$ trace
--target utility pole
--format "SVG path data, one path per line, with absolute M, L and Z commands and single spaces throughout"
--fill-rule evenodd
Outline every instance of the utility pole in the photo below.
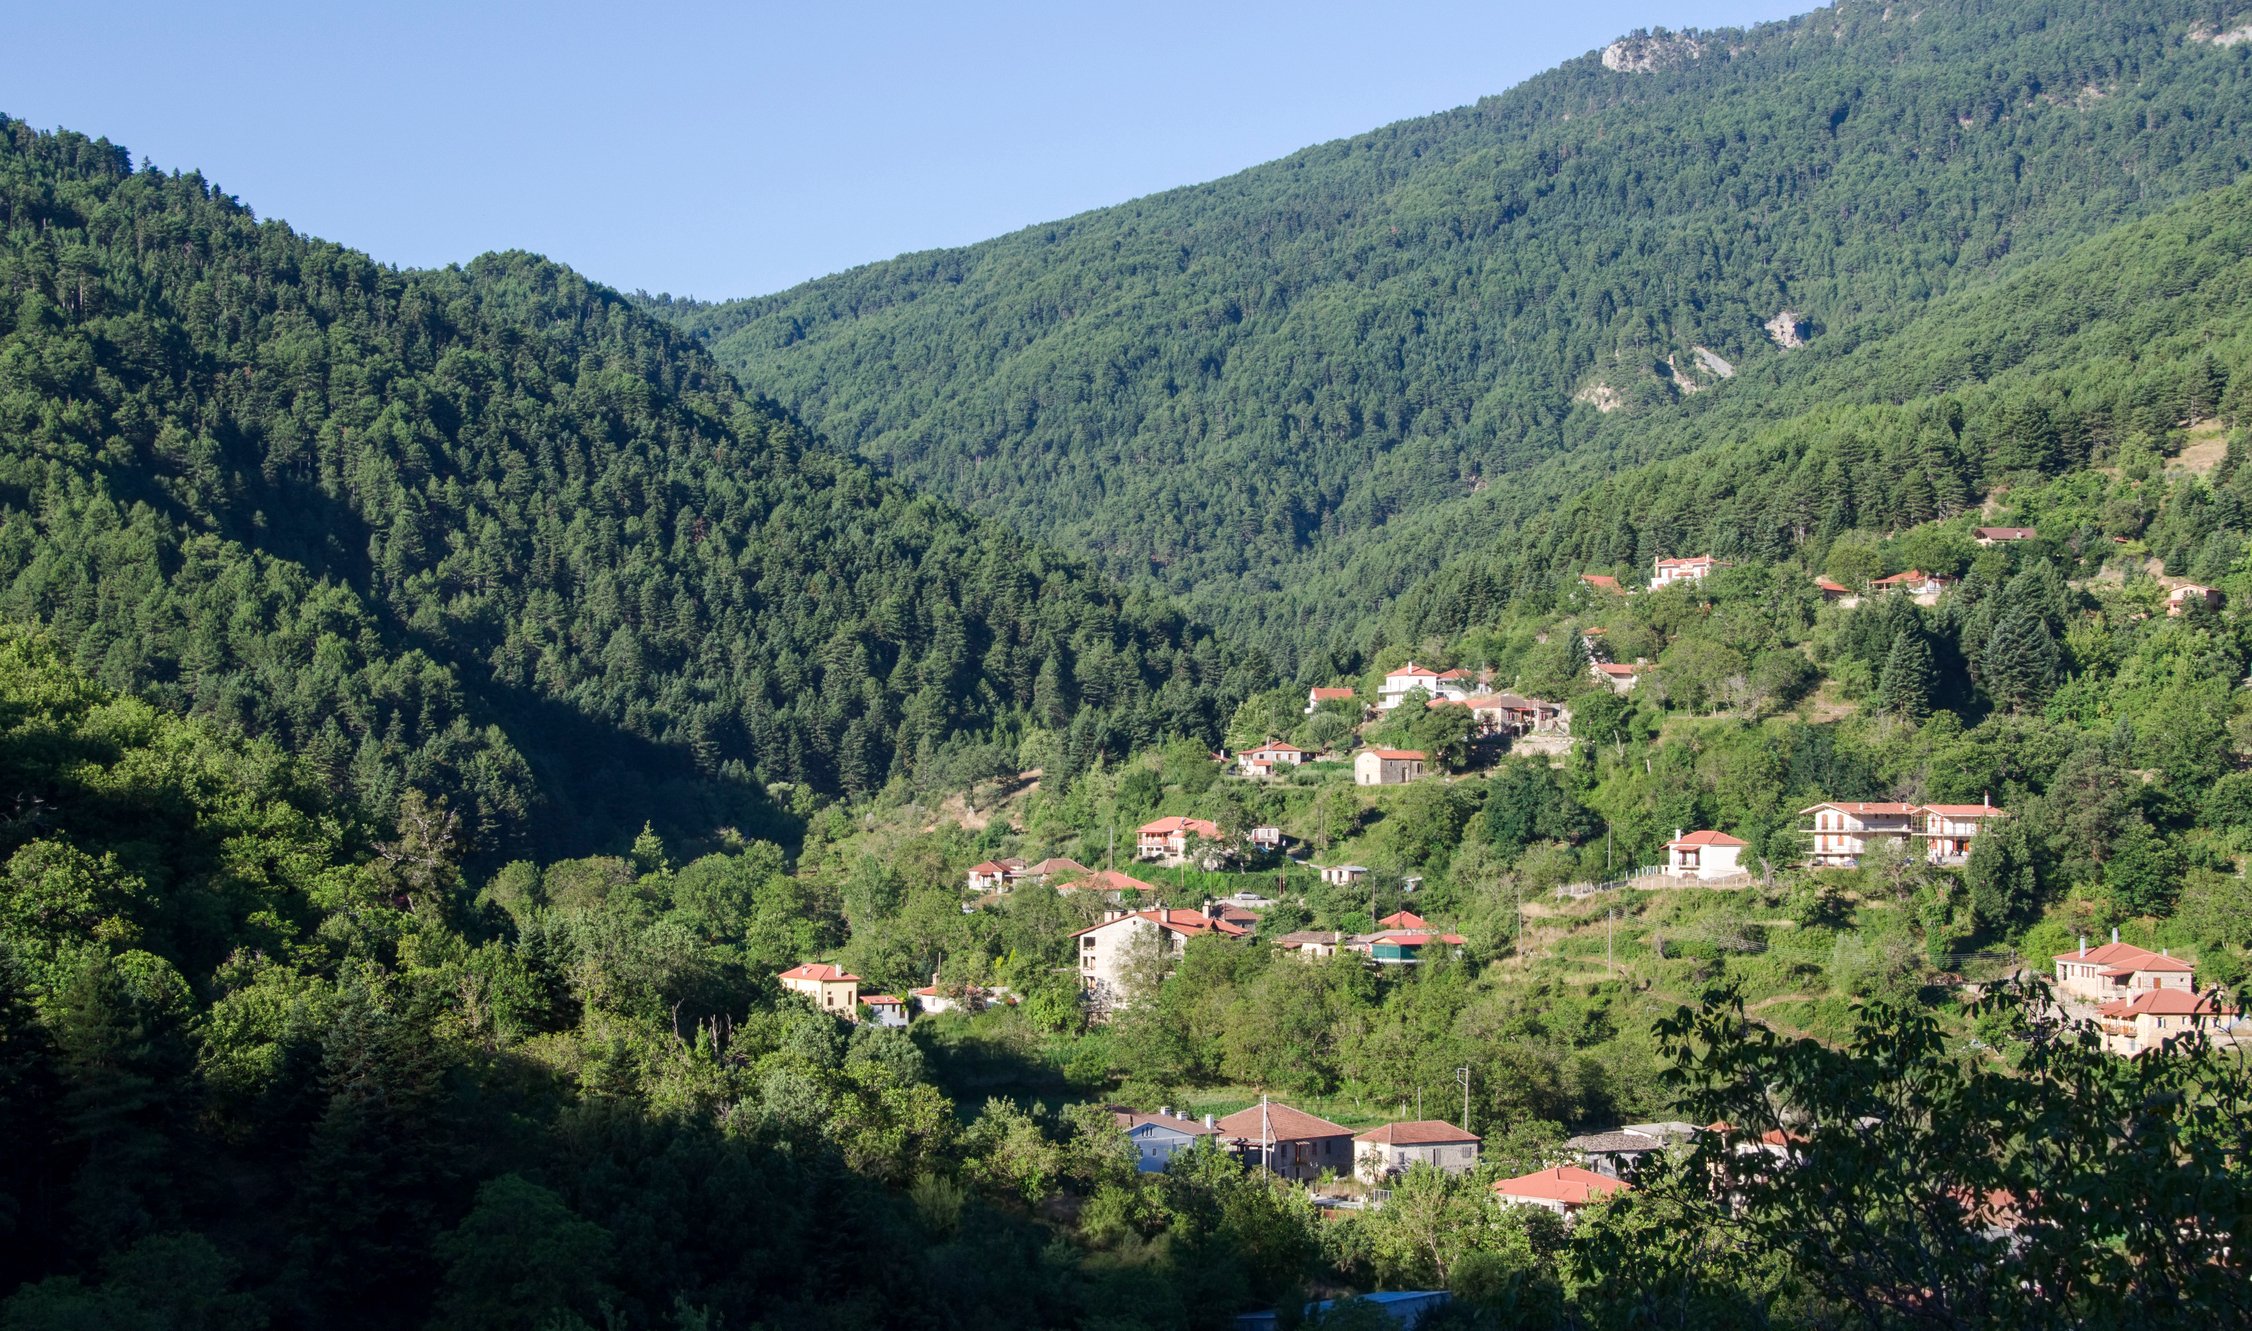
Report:
M 1472 1131 L 1470 1123 L 1470 1066 L 1464 1065 L 1455 1069 L 1455 1075 L 1463 1091 L 1463 1106 L 1461 1128 L 1464 1132 Z
M 1262 1093 L 1261 1102 L 1261 1147 L 1262 1169 L 1272 1175 L 1271 1157 L 1272 1147 L 1272 1133 L 1269 1114 L 1269 1097 Z
M 1108 844 L 1106 868 L 1111 871 L 1115 871 L 1115 825 L 1113 822 L 1108 829 Z
M 1606 969 L 1609 974 L 1613 969 L 1613 922 L 1615 918 L 1615 910 L 1606 913 Z

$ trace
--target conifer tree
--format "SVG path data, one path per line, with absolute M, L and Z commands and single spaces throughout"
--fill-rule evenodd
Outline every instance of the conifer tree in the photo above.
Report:
M 1908 719 L 1919 719 L 1929 714 L 1933 680 L 1932 658 L 1929 646 L 1920 634 L 1905 628 L 1895 634 L 1885 662 L 1878 690 L 1877 708 L 1885 714 Z

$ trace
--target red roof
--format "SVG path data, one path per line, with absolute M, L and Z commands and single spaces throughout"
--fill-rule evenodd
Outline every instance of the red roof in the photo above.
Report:
M 1286 742 L 1277 741 L 1259 746 L 1249 752 L 1256 753 L 1304 753 L 1309 752 Z
M 1679 847 L 1686 848 L 1709 846 L 1724 846 L 1745 847 L 1747 842 L 1724 833 L 1708 830 L 1700 830 L 1686 835 L 1668 843 L 1669 848 Z
M 869 994 L 861 996 L 861 1002 L 865 1005 L 873 1007 L 882 1006 L 903 1006 L 903 1002 L 899 997 L 886 994 Z
M 1386 931 L 1373 936 L 1371 942 L 1385 942 L 1401 946 L 1420 947 L 1435 941 L 1450 946 L 1462 946 L 1467 940 L 1459 934 L 1434 934 L 1423 932 Z
M 1009 867 L 996 861 L 986 861 L 973 866 L 969 872 L 982 875 L 1004 875 L 1009 871 Z
M 1418 665 L 1411 660 L 1402 666 L 1389 672 L 1386 679 L 1410 677 L 1439 678 L 1437 672 Z
M 1630 1190 L 1627 1183 L 1576 1166 L 1562 1165 L 1494 1183 L 1491 1190 L 1504 1196 L 1556 1201 L 1571 1205 L 1580 1205 L 1610 1194 Z
M 1268 1131 L 1274 1141 L 1327 1137 L 1349 1137 L 1353 1135 L 1349 1129 L 1279 1103 L 1270 1103 L 1265 1110 Z M 1222 1133 L 1254 1143 L 1262 1140 L 1261 1107 L 1256 1105 L 1217 1120 L 1217 1126 Z
M 1638 666 L 1597 662 L 1592 664 L 1594 669 L 1604 675 L 1615 677 L 1631 677 L 1636 674 Z
M 1470 672 L 1461 668 L 1454 668 L 1440 673 L 1435 677 L 1441 680 L 1454 680 L 1470 678 Z
M 1380 928 L 1425 928 L 1428 923 L 1426 919 L 1410 911 L 1402 910 L 1376 921 Z
M 1890 815 L 1911 815 L 1919 810 L 1919 806 L 1898 802 L 1825 802 L 1800 810 L 1800 814 L 1809 814 L 1821 809 L 1832 809 L 1859 816 Z
M 2133 944 L 2104 944 L 2099 948 L 2057 953 L 2054 962 L 2073 962 L 2082 966 L 2103 966 L 2108 974 L 2127 975 L 2136 971 L 2191 971 L 2191 964 L 2175 957 L 2165 957 L 2148 948 L 2138 948 Z
M 1949 818 L 1969 818 L 2006 816 L 2006 811 L 2000 807 L 1987 804 L 1976 805 L 1962 804 L 1931 804 L 1922 806 L 1925 811 Z
M 1347 700 L 1355 697 L 1355 690 L 1351 687 L 1315 687 L 1310 690 L 1311 699 L 1315 701 Z
M 1163 835 L 1170 836 L 1176 833 L 1199 836 L 1208 839 L 1219 839 L 1221 830 L 1212 821 L 1181 816 L 1173 816 L 1155 820 L 1138 828 L 1139 836 Z
M 1134 912 L 1081 929 L 1068 936 L 1075 938 L 1129 920 L 1143 920 L 1164 929 L 1190 936 L 1212 933 L 1227 937 L 1243 937 L 1249 930 L 1223 919 L 1214 919 L 1197 910 L 1186 909 L 1159 908 Z
M 2119 979 L 2131 977 L 2138 973 L 2155 972 L 2178 973 L 2194 973 L 2194 968 L 2190 963 L 2164 956 L 2146 956 L 2139 959 L 2123 962 L 2100 973 L 2103 977 Z
M 1384 749 L 1371 749 L 1367 751 L 1382 760 L 1391 761 L 1425 761 L 1426 755 L 1423 751 Z
M 1617 578 L 1611 575 L 1583 574 L 1578 576 L 1582 582 L 1595 587 L 1607 589 L 1617 589 L 1619 585 Z
M 2099 1008 L 2099 1015 L 2110 1017 L 2159 1016 L 2234 1016 L 2235 1009 L 2219 1005 L 2213 997 L 2177 989 L 2153 988 L 2131 997 L 2115 1000 Z
M 2033 539 L 2038 535 L 2036 529 L 2027 527 L 1977 527 L 1975 531 L 1975 536 L 1991 540 L 2010 540 Z
M 1425 1120 L 1388 1124 L 1357 1135 L 1355 1141 L 1387 1145 L 1420 1145 L 1450 1143 L 1474 1143 L 1482 1140 L 1478 1136 L 1444 1121 Z
M 1076 882 L 1061 885 L 1055 890 L 1062 892 L 1083 890 L 1105 892 L 1160 892 L 1159 887 L 1114 870 L 1103 870 L 1091 873 L 1086 878 Z
M 1907 585 L 1932 580 L 1945 582 L 1952 580 L 1939 575 L 1929 575 L 1918 569 L 1912 569 L 1901 573 L 1873 580 L 1871 586 L 1888 586 Z
M 1712 565 L 1715 561 L 1711 555 L 1670 559 L 1661 558 L 1655 561 L 1656 568 L 1683 568 Z
M 826 963 L 803 963 L 780 974 L 779 979 L 830 982 L 858 982 L 860 978 L 835 965 Z
M 1850 589 L 1826 577 L 1818 577 L 1814 580 L 1821 591 L 1842 594 L 1848 594 Z

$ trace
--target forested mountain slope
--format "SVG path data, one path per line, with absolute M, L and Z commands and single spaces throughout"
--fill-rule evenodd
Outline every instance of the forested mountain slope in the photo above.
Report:
M 525 254 L 487 256 L 462 269 L 406 273 L 255 217 L 199 177 L 133 169 L 123 148 L 0 120 L 0 598 L 0 616 L 47 625 L 68 656 L 106 684 L 247 727 L 301 753 L 329 784 L 387 813 L 406 786 L 453 797 L 480 848 L 586 849 L 655 817 L 691 837 L 768 818 L 765 782 L 865 793 L 896 776 L 942 781 L 1014 764 L 1023 727 L 1052 728 L 1059 759 L 1084 764 L 1103 746 L 1210 728 L 1222 668 L 1217 648 L 1172 610 L 818 448 L 772 404 L 741 391 L 691 340 L 561 267 Z
M 2052 0 L 2034 4 L 1844 5 L 1752 30 L 1640 39 L 1579 59 L 1475 106 L 1314 148 L 1213 184 L 1174 191 L 958 250 L 903 256 L 756 300 L 666 310 L 817 427 L 907 480 L 1131 574 L 1158 576 L 1201 615 L 1290 652 L 1332 629 L 1278 609 L 1273 597 L 1400 515 L 1429 512 L 1550 457 L 1641 447 L 1686 390 L 1743 396 L 1748 375 L 1779 355 L 1765 324 L 1796 311 L 1814 345 L 2193 192 L 2229 184 L 2252 163 L 2252 47 L 2204 42 L 2213 6 L 2180 0 L 2134 7 Z M 1702 345 L 1742 372 L 1727 385 L 1693 350 Z
M 1776 560 L 1798 552 L 1819 566 L 1833 540 L 1852 531 L 1892 531 L 1960 512 L 1988 493 L 2097 464 L 2145 466 L 2184 443 L 2191 424 L 2252 421 L 2252 184 L 2205 193 L 1963 295 L 1936 300 L 1896 328 L 1792 357 L 1751 394 L 1685 413 L 1671 439 L 1682 455 L 1611 471 L 1636 455 L 1564 460 L 1530 473 L 1517 485 L 1445 516 L 1406 523 L 1389 550 L 1373 550 L 1294 593 L 1307 608 L 1352 587 L 1406 586 L 1367 641 L 1407 642 L 1477 624 L 1517 596 L 1555 597 L 1582 571 L 1644 575 L 1652 557 L 1689 552 Z M 2193 538 L 2168 540 L 2166 562 L 2174 575 L 2218 580 L 2241 555 L 2241 514 L 2209 512 Z M 2143 536 L 2152 514 L 2128 508 L 2070 536 L 2077 548 Z M 2197 547 L 2220 526 L 2233 532 L 2210 552 Z

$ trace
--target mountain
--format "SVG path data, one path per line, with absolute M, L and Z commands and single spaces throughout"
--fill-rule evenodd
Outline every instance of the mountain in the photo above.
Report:
M 2018 6 L 1846 4 L 1743 31 L 1639 34 L 1473 106 L 1317 147 L 1211 184 L 1172 191 L 960 249 L 906 256 L 749 301 L 657 307 L 822 431 L 902 479 L 1179 595 L 1193 612 L 1288 659 L 1362 633 L 1391 583 L 1358 583 L 1346 603 L 1307 604 L 1293 590 L 1383 546 L 1402 517 L 1425 516 L 1464 545 L 1490 533 L 1449 517 L 1544 460 L 1668 452 L 1684 400 L 1742 397 L 1790 341 L 1814 347 L 1982 283 L 2170 201 L 2231 183 L 2252 164 L 2252 47 L 2210 41 L 2212 6 L 2183 0 L 2135 7 L 2051 0 Z
M 1212 732 L 1224 666 L 1213 640 L 1171 607 L 815 446 L 784 411 L 737 386 L 693 341 L 563 267 L 526 254 L 490 255 L 446 271 L 402 271 L 255 216 L 197 175 L 137 169 L 116 145 L 0 120 L 0 288 L 9 293 L 0 368 L 0 616 L 39 625 L 101 684 L 245 728 L 302 755 L 329 785 L 388 815 L 408 787 L 452 799 L 481 851 L 586 849 L 627 838 L 647 817 L 685 838 L 779 827 L 766 785 L 865 795 L 891 780 L 956 785 L 1031 759 L 1070 768 L 1164 734 Z

